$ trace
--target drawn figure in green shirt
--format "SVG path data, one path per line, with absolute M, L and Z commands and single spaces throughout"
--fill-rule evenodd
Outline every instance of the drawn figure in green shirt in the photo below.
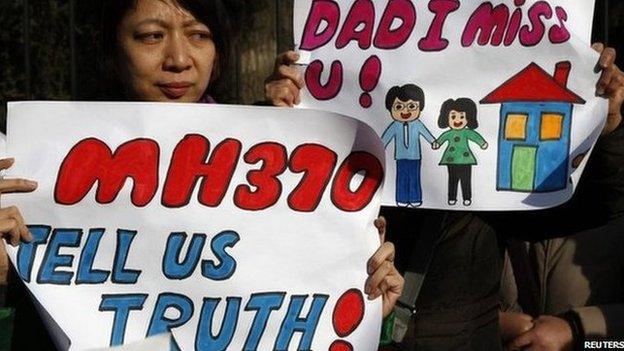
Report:
M 448 166 L 448 204 L 452 206 L 457 203 L 458 184 L 461 183 L 463 202 L 464 206 L 470 206 L 472 202 L 472 188 L 471 184 L 472 166 L 477 165 L 477 161 L 469 145 L 469 141 L 474 142 L 483 149 L 487 149 L 488 144 L 485 140 L 475 129 L 478 128 L 477 113 L 477 105 L 473 100 L 466 98 L 459 98 L 456 100 L 450 99 L 444 102 L 441 108 L 438 124 L 440 128 L 449 128 L 433 144 L 433 149 L 438 149 L 447 142 L 448 144 L 439 164 Z

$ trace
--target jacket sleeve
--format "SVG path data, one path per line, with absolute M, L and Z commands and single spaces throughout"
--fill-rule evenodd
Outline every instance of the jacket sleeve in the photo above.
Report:
M 599 205 L 601 209 L 595 209 L 610 218 L 618 217 L 624 214 L 624 124 L 621 124 L 617 129 L 608 135 L 600 138 L 592 154 L 579 186 L 579 191 L 583 190 L 580 185 L 586 188 L 585 192 L 589 197 L 601 200 Z
M 446 131 L 440 135 L 437 139 L 436 142 L 440 145 L 442 145 L 449 140 L 450 131 Z
M 484 138 L 477 132 L 473 130 L 470 130 L 468 135 L 468 139 L 471 140 L 481 147 L 486 144 L 486 142 Z
M 585 339 L 607 338 L 611 339 L 616 338 L 624 338 L 624 304 L 610 304 L 612 305 L 590 306 L 573 308 L 572 310 L 577 314 L 585 335 Z
M 396 135 L 396 123 L 392 122 L 386 129 L 383 133 L 381 137 L 383 143 L 386 148 L 388 145 Z
M 435 140 L 436 142 L 436 139 L 426 126 L 421 122 L 419 126 L 419 132 L 431 145 Z
M 499 300 L 501 312 L 522 312 L 522 309 L 518 301 L 518 292 L 513 269 L 509 255 L 507 251 L 505 251 L 504 263 L 502 272 L 500 288 L 499 292 L 500 300 Z

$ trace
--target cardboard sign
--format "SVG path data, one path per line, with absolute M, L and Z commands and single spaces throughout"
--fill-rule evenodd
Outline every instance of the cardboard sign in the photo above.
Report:
M 305 70 L 306 87 L 301 106 L 335 111 L 363 120 L 374 128 L 386 146 L 388 180 L 382 203 L 395 206 L 436 208 L 456 210 L 522 210 L 552 207 L 568 200 L 572 195 L 593 145 L 600 133 L 606 117 L 606 101 L 594 95 L 599 74 L 594 71 L 599 56 L 589 47 L 594 1 L 566 1 L 506 0 L 502 1 L 416 0 L 373 1 L 369 0 L 295 0 L 294 38 L 303 58 L 298 62 Z
M 183 350 L 336 350 L 349 345 L 357 350 L 376 350 L 381 322 L 381 301 L 368 301 L 363 295 L 367 261 L 379 245 L 379 236 L 373 222 L 378 213 L 384 173 L 384 150 L 373 130 L 357 120 L 325 112 L 286 109 L 189 104 L 33 102 L 9 104 L 8 153 L 17 160 L 7 177 L 26 177 L 40 182 L 35 193 L 3 195 L 3 206 L 18 205 L 35 239 L 9 251 L 11 259 L 32 293 L 69 340 L 72 350 L 92 349 L 133 342 L 171 331 L 175 346 Z

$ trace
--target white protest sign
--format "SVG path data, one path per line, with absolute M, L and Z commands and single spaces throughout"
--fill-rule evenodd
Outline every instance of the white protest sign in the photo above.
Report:
M 158 335 L 150 337 L 143 340 L 118 346 L 111 347 L 100 349 L 93 349 L 88 351 L 171 351 L 171 337 L 170 333 L 163 333 Z
M 140 340 L 169 330 L 181 350 L 295 350 L 337 350 L 350 345 L 356 350 L 374 350 L 378 341 L 381 319 L 381 301 L 368 301 L 363 295 L 367 261 L 380 244 L 373 222 L 378 213 L 383 179 L 384 150 L 373 130 L 359 121 L 331 113 L 308 110 L 188 104 L 34 102 L 9 104 L 8 151 L 17 161 L 7 176 L 34 179 L 40 183 L 35 193 L 3 195 L 3 206 L 14 204 L 20 208 L 35 239 L 10 251 L 11 259 L 30 290 L 71 341 L 71 350 L 94 349 Z
M 594 95 L 599 74 L 594 71 L 599 56 L 589 48 L 594 1 L 571 1 L 501 0 L 497 1 L 417 0 L 295 0 L 294 36 L 297 49 L 303 53 L 299 64 L 305 67 L 306 86 L 301 106 L 334 111 L 363 120 L 375 129 L 386 145 L 387 180 L 381 203 L 394 206 L 470 210 L 525 210 L 551 207 L 565 202 L 572 196 L 590 152 L 606 119 L 606 101 Z

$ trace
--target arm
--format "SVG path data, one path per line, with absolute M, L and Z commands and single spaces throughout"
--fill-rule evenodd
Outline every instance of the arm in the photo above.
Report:
M 419 133 L 430 143 L 428 144 L 433 144 L 436 140 L 436 139 L 424 124 L 425 123 L 420 122 L 419 125 Z
M 384 132 L 381 137 L 383 143 L 386 148 L 390 142 L 396 137 L 396 128 L 397 124 L 393 122 L 388 126 Z
M 469 130 L 467 135 L 468 139 L 474 142 L 478 145 L 483 149 L 487 148 L 487 143 L 483 137 L 477 132 L 473 130 Z
M 500 324 L 502 340 L 506 343 L 512 340 L 533 328 L 533 322 L 531 316 L 522 312 L 522 309 L 518 302 L 518 292 L 513 269 L 509 255 L 505 250 L 504 264 L 501 279 L 501 283 L 499 292 L 500 298 L 499 325 Z
M 507 250 L 505 250 L 504 263 L 501 278 L 501 282 L 499 290 L 500 304 L 500 308 L 501 312 L 522 312 L 522 308 L 518 301 L 518 290 L 515 279 L 513 267 Z
M 450 137 L 449 138 L 450 133 L 448 130 L 440 135 L 437 140 L 435 140 L 439 146 L 443 145 L 445 142 L 449 141 Z
M 596 145 L 583 176 L 583 180 L 587 185 L 587 193 L 600 199 L 604 199 L 594 209 L 609 218 L 624 214 L 624 166 L 624 129 L 621 111 L 624 98 L 624 75 L 614 63 L 615 51 L 600 44 L 596 44 L 592 47 L 602 54 L 601 55 L 598 65 L 602 70 L 602 75 L 596 87 L 596 93 L 609 100 L 609 110 L 604 130 Z
M 0 349 L 10 349 L 11 342 L 13 331 L 14 317 L 15 309 L 5 306 L 8 281 L 8 275 L 10 267 L 9 259 L 5 247 L 6 243 L 16 246 L 22 241 L 27 242 L 32 240 L 32 235 L 29 231 L 20 213 L 19 209 L 12 207 L 0 208 Z M 37 183 L 23 179 L 8 179 L 0 178 L 0 193 L 31 192 L 37 188 Z M 0 159 L 0 170 L 5 170 L 11 167 L 14 163 L 14 159 Z

